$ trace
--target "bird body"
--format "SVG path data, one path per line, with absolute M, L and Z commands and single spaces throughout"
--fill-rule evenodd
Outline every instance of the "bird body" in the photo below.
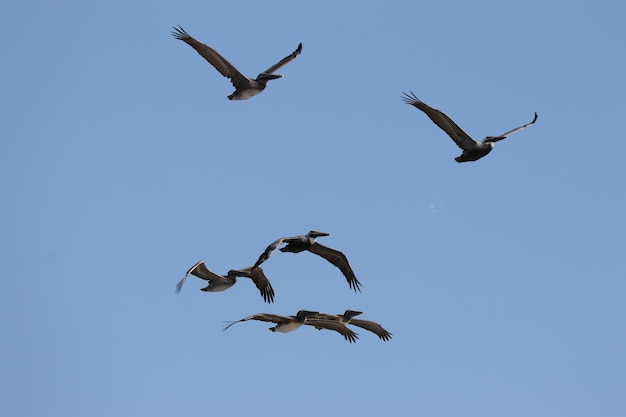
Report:
M 460 163 L 463 162 L 468 162 L 475 161 L 485 156 L 491 152 L 494 146 L 494 143 L 490 143 L 476 142 L 475 146 L 465 149 L 461 155 L 455 158 L 456 161 Z
M 299 328 L 304 324 L 303 322 L 293 321 L 289 321 L 287 322 L 278 324 L 274 327 L 268 328 L 273 332 L 288 333 L 293 331 Z
M 536 121 L 538 116 L 536 112 L 532 121 L 498 136 L 487 136 L 480 142 L 474 140 L 466 133 L 447 115 L 443 112 L 426 104 L 420 100 L 410 91 L 410 95 L 405 92 L 402 100 L 406 103 L 411 105 L 422 111 L 438 126 L 451 137 L 456 144 L 463 150 L 462 154 L 454 159 L 459 163 L 473 161 L 480 159 L 490 153 L 494 146 L 495 142 L 505 139 L 511 134 L 515 133 L 522 130 Z
M 221 292 L 226 290 L 232 287 L 237 281 L 237 275 L 225 275 L 227 276 L 222 276 L 218 279 L 214 279 L 210 280 L 207 286 L 200 289 L 201 291 L 208 292 Z
M 252 79 L 247 77 L 243 74 L 214 49 L 190 36 L 182 27 L 175 28 L 172 34 L 175 38 L 183 41 L 193 48 L 204 58 L 219 72 L 224 76 L 230 79 L 236 90 L 232 94 L 227 97 L 231 100 L 246 100 L 262 92 L 266 87 L 268 81 L 283 77 L 273 73 L 293 60 L 302 52 L 302 44 L 300 43 L 295 51 L 258 75 L 256 79 Z

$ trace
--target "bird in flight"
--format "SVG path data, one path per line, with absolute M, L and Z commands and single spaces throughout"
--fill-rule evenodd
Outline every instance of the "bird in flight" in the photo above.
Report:
M 402 100 L 406 103 L 415 107 L 422 111 L 438 126 L 452 138 L 452 139 L 463 151 L 461 155 L 455 158 L 458 163 L 462 162 L 475 161 L 487 155 L 493 149 L 495 142 L 505 139 L 510 135 L 524 129 L 528 126 L 534 124 L 538 116 L 536 112 L 532 121 L 498 136 L 487 136 L 480 142 L 474 140 L 466 133 L 448 116 L 443 112 L 426 104 L 420 100 L 411 91 L 410 94 L 404 93 Z
M 285 246 L 280 248 L 280 252 L 287 252 L 298 253 L 306 250 L 315 254 L 323 258 L 340 269 L 348 282 L 349 286 L 355 291 L 360 291 L 361 284 L 358 280 L 349 264 L 346 256 L 341 252 L 317 243 L 317 238 L 331 235 L 328 233 L 311 230 L 305 235 L 279 238 L 270 244 L 260 256 L 254 266 L 257 267 L 267 260 L 276 249 L 286 242 Z
M 319 312 L 301 310 L 294 316 L 285 316 L 267 313 L 260 313 L 249 316 L 239 320 L 228 322 L 223 328 L 224 332 L 233 325 L 237 323 L 252 320 L 275 323 L 277 325 L 268 329 L 273 332 L 288 333 L 300 328 L 303 325 L 309 325 L 314 326 L 319 329 L 326 329 L 335 331 L 339 333 L 350 343 L 356 342 L 358 335 L 342 323 L 336 320 L 315 319 Z
M 174 27 L 172 34 L 175 38 L 183 41 L 192 47 L 216 69 L 224 76 L 230 79 L 236 90 L 232 94 L 227 97 L 231 100 L 244 100 L 252 97 L 260 93 L 266 88 L 268 81 L 282 77 L 282 75 L 274 74 L 280 68 L 294 60 L 302 52 L 302 43 L 300 43 L 295 51 L 261 73 L 254 79 L 248 78 L 214 49 L 190 36 L 180 25 L 178 28 Z
M 180 292 L 184 283 L 190 274 L 209 282 L 207 286 L 200 290 L 210 292 L 219 292 L 224 291 L 235 285 L 238 277 L 244 277 L 252 279 L 256 286 L 259 290 L 265 302 L 269 303 L 273 303 L 275 294 L 270 282 L 261 267 L 250 267 L 238 270 L 230 270 L 226 276 L 217 274 L 211 271 L 206 267 L 205 262 L 201 260 L 189 269 L 176 286 L 176 293 Z

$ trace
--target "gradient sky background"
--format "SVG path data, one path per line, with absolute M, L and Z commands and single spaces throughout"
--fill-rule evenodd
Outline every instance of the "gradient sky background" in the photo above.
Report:
M 0 80 L 2 205 L 0 257 L 4 287 L 0 295 L 1 331 L 0 416 L 25 416 L 339 416 L 626 416 L 626 223 L 624 101 L 626 82 L 626 5 L 622 2 L 514 2 L 322 1 L 302 3 L 282 1 L 73 2 L 11 1 L 1 7 L 2 76 Z M 311 228 L 332 233 L 320 243 L 345 251 L 364 289 L 353 293 L 337 269 L 312 254 L 276 254 L 263 266 L 276 291 L 276 303 L 267 305 L 246 278 L 224 293 L 202 293 L 204 282 L 191 276 L 179 296 L 173 289 L 188 268 L 202 258 L 216 273 L 249 266 L 274 238 L 307 233 Z M 290 315 L 303 308 L 337 314 L 348 308 L 364 311 L 362 318 L 378 321 L 395 335 L 388 343 L 363 330 L 356 345 L 347 343 L 336 333 L 306 327 L 287 335 L 268 332 L 269 323 L 243 322 L 222 333 L 223 322 L 262 312 Z M 244 102 L 229 102 L 233 86 L 188 46 L 169 35 L 173 25 L 182 25 L 193 37 L 216 48 L 245 74 L 253 77 L 303 43 L 303 51 L 262 94 Z M 490 155 L 475 163 L 456 164 L 460 149 L 421 112 L 401 102 L 401 92 L 410 90 L 427 103 L 446 112 L 475 139 L 499 134 L 540 116 L 536 124 L 498 144 Z

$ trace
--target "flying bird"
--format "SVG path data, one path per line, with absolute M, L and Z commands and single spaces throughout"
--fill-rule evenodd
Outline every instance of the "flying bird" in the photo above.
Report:
M 252 320 L 262 321 L 275 323 L 277 325 L 268 329 L 273 332 L 289 333 L 299 328 L 303 325 L 313 325 L 319 329 L 326 329 L 333 330 L 341 334 L 345 339 L 351 343 L 356 342 L 358 335 L 353 331 L 337 321 L 326 320 L 322 319 L 318 320 L 313 319 L 320 313 L 306 310 L 301 310 L 294 316 L 283 316 L 274 314 L 264 313 L 255 314 L 236 321 L 227 322 L 222 331 L 225 331 L 233 325 L 237 323 Z
M 461 155 L 455 158 L 458 163 L 462 162 L 475 161 L 487 155 L 493 149 L 495 142 L 505 139 L 512 134 L 522 130 L 528 126 L 534 124 L 538 116 L 536 112 L 532 121 L 498 136 L 487 136 L 480 142 L 475 141 L 456 124 L 451 118 L 441 111 L 426 104 L 420 100 L 411 91 L 410 94 L 404 93 L 402 100 L 424 112 L 430 119 L 453 139 L 453 140 L 463 151 Z
M 176 286 L 176 293 L 179 293 L 185 281 L 190 274 L 210 282 L 207 286 L 200 290 L 210 292 L 219 292 L 224 291 L 233 286 L 237 282 L 237 278 L 242 277 L 251 278 L 260 292 L 265 302 L 269 303 L 273 303 L 275 294 L 270 282 L 260 267 L 250 267 L 238 270 L 230 270 L 226 276 L 220 275 L 213 272 L 208 269 L 203 261 L 201 260 L 189 269 L 185 275 Z
M 345 313 L 336 315 L 320 313 L 316 315 L 314 320 L 311 320 L 311 324 L 315 326 L 316 320 L 320 319 L 339 322 L 345 325 L 351 324 L 365 329 L 376 334 L 382 341 L 388 341 L 392 338 L 392 334 L 386 330 L 379 324 L 375 322 L 366 320 L 354 319 L 354 317 L 362 314 L 364 312 L 351 310 L 346 310 Z
M 320 256 L 339 268 L 347 280 L 350 287 L 355 291 L 360 291 L 361 284 L 355 275 L 345 255 L 341 252 L 331 248 L 322 245 L 316 242 L 318 237 L 329 236 L 331 235 L 328 233 L 311 230 L 306 235 L 280 238 L 270 244 L 260 256 L 254 266 L 257 267 L 267 260 L 275 250 L 285 243 L 287 244 L 279 249 L 282 252 L 287 252 L 298 253 L 306 250 Z
M 274 332 L 288 333 L 301 327 L 309 317 L 316 315 L 318 312 L 304 310 L 300 310 L 295 316 L 284 316 L 267 313 L 260 313 L 243 318 L 239 320 L 229 322 L 223 327 L 223 331 L 225 331 L 233 325 L 237 323 L 253 320 L 275 323 L 277 325 L 268 329 Z
M 230 79 L 236 90 L 227 98 L 231 100 L 244 100 L 252 97 L 262 92 L 267 85 L 268 81 L 282 77 L 283 75 L 273 74 L 279 69 L 293 60 L 302 52 L 302 43 L 300 43 L 295 51 L 264 71 L 259 74 L 256 79 L 250 79 L 243 74 L 215 50 L 207 45 L 200 42 L 189 35 L 180 25 L 177 29 L 175 26 L 172 34 L 175 38 L 184 41 L 193 48 L 224 76 Z

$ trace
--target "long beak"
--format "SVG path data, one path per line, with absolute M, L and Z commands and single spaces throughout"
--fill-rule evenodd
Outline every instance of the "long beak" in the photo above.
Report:
M 284 77 L 282 75 L 274 74 L 260 73 L 262 74 L 259 74 L 256 80 L 259 81 L 267 81 L 280 78 Z
M 359 315 L 360 315 L 364 313 L 360 311 L 346 310 L 346 312 L 344 314 L 345 317 L 352 318 Z
M 482 141 L 485 143 L 493 142 L 494 143 L 496 142 L 507 138 L 507 136 L 488 136 Z
M 317 237 L 330 236 L 330 233 L 323 232 L 312 230 L 310 231 L 309 231 L 307 235 L 311 237 Z

